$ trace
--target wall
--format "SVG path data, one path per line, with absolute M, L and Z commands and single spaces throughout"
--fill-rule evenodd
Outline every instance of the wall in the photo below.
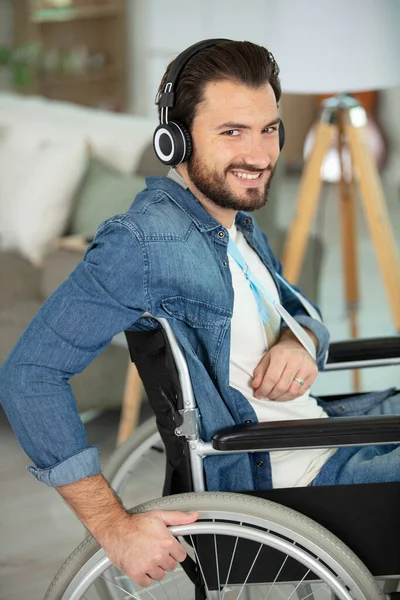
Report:
M 154 100 L 158 85 L 168 63 L 183 49 L 201 39 L 217 37 L 224 37 L 236 39 L 246 39 L 266 45 L 268 41 L 268 0 L 253 0 L 250 13 L 247 5 L 241 0 L 169 0 L 167 4 L 164 0 L 129 0 L 131 42 L 130 51 L 133 70 L 130 83 L 131 97 L 131 109 L 142 114 L 155 114 Z

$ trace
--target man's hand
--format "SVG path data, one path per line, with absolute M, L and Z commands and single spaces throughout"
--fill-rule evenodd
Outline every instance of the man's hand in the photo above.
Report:
M 161 580 L 167 571 L 174 571 L 178 562 L 182 562 L 186 556 L 186 550 L 169 531 L 167 526 L 193 523 L 199 518 L 199 513 L 187 513 L 179 511 L 151 511 L 146 513 L 134 514 L 127 513 L 122 504 L 102 475 L 91 476 L 71 484 L 59 487 L 56 489 L 104 549 L 113 564 L 120 569 L 134 581 L 144 587 L 148 587 L 153 580 Z
M 125 518 L 116 523 L 107 535 L 98 540 L 113 564 L 119 568 L 134 581 L 144 587 L 150 586 L 153 580 L 162 580 L 167 572 L 175 570 L 178 562 L 182 562 L 186 556 L 186 550 L 170 532 L 166 526 L 193 523 L 198 517 L 198 513 L 186 513 L 178 511 L 151 511 L 146 513 L 131 515 L 127 514 Z
M 288 401 L 303 395 L 315 381 L 318 371 L 317 364 L 290 330 L 284 330 L 279 341 L 267 352 L 255 369 L 252 384 L 254 391 L 254 397 L 258 399 L 266 398 L 277 401 Z M 304 386 L 295 380 L 296 377 L 304 381 Z M 316 342 L 315 336 L 308 331 L 314 342 Z

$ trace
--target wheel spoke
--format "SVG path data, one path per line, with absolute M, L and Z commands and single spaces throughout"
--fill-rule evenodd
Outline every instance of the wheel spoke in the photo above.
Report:
M 209 590 L 202 566 L 196 549 L 194 543 L 192 535 L 190 535 L 190 537 L 192 545 L 195 555 L 204 583 L 206 590 L 208 598 L 210 598 L 210 590 Z
M 125 589 L 120 586 L 113 581 L 104 576 L 104 574 L 101 574 L 101 578 L 112 585 L 116 588 L 123 592 L 125 595 L 126 593 L 128 597 L 133 598 L 136 600 L 141 600 L 140 597 L 134 595 L 129 592 Z
M 161 581 L 158 581 L 158 584 L 161 588 L 164 594 L 167 599 L 168 600 L 170 600 L 170 596 L 167 593 L 163 586 Z
M 223 592 L 222 600 L 224 600 L 229 581 L 229 579 L 233 563 L 235 556 L 239 538 L 237 536 L 236 538 L 234 548 L 233 550 L 231 559 L 227 575 Z M 240 526 L 242 526 L 242 522 L 240 522 Z
M 263 544 L 260 544 L 260 546 L 256 555 L 251 566 L 244 582 L 239 592 L 239 594 L 237 598 L 237 600 L 239 600 L 240 597 L 251 573 L 255 563 L 260 553 L 263 546 Z
M 182 600 L 181 597 L 179 590 L 179 589 L 176 582 L 175 571 L 173 571 L 172 574 L 172 576 L 175 587 L 176 590 L 179 598 L 179 600 Z
M 307 576 L 311 571 L 309 568 L 303 577 L 297 584 L 290 596 L 289 596 L 287 600 L 290 600 L 295 592 L 296 592 L 304 581 Z
M 157 600 L 154 595 L 150 592 L 149 588 L 142 588 L 143 590 L 144 591 L 151 596 L 152 599 L 153 597 L 153 600 Z
M 285 559 L 284 559 L 274 580 L 272 583 L 272 585 L 269 590 L 264 600 L 268 600 L 268 598 L 278 579 L 278 578 L 282 571 L 289 557 L 289 555 L 286 555 Z M 296 545 L 295 542 L 294 545 Z
M 320 587 L 310 593 L 305 596 L 304 596 L 299 600 L 305 600 L 308 598 L 309 598 L 315 594 L 322 589 L 325 589 L 325 591 L 328 591 L 325 583 L 323 583 Z
M 217 542 L 217 538 L 215 534 L 214 535 L 214 539 L 215 559 L 217 578 L 218 594 L 218 600 L 221 600 L 220 591 L 220 584 L 219 563 L 219 559 Z M 213 519 L 214 524 L 215 523 L 215 519 Z

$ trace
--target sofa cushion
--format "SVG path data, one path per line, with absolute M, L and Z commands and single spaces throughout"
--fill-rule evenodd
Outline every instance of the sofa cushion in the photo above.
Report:
M 0 213 L 2 218 L 0 227 L 1 245 L 3 249 L 16 250 L 33 263 L 39 265 L 48 249 L 57 237 L 61 235 L 65 229 L 76 190 L 86 170 L 87 158 L 85 143 L 81 141 L 44 143 L 35 149 L 26 150 L 23 145 L 19 146 L 7 137 L 1 142 L 0 153 Z
M 75 198 L 69 230 L 72 235 L 79 234 L 89 237 L 94 235 L 100 223 L 114 215 L 126 212 L 139 192 L 145 188 L 145 178 L 121 173 L 111 166 L 94 157 L 90 157 L 87 171 Z

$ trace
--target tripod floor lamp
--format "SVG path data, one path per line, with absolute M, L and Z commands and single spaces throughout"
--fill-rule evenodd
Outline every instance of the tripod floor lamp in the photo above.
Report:
M 348 96 L 337 96 L 324 102 L 319 122 L 316 127 L 314 144 L 305 167 L 301 181 L 295 216 L 290 228 L 285 245 L 283 259 L 284 272 L 291 283 L 297 282 L 301 269 L 312 222 L 316 212 L 321 183 L 320 175 L 322 163 L 331 144 L 333 128 L 338 142 L 338 153 L 341 169 L 341 177 L 339 186 L 343 263 L 347 311 L 350 319 L 352 337 L 358 336 L 356 316 L 359 295 L 358 291 L 355 183 L 359 184 L 362 203 L 396 328 L 400 333 L 400 264 L 398 259 L 395 240 L 376 166 L 370 147 L 365 128 L 366 124 L 366 113 L 356 100 Z M 345 162 L 344 150 L 347 146 L 350 152 L 351 160 L 351 171 L 345 170 Z
M 294 218 L 287 236 L 283 257 L 284 272 L 289 282 L 296 283 L 299 277 L 310 231 L 317 208 L 321 185 L 321 166 L 333 140 L 337 138 L 337 148 L 341 169 L 339 188 L 343 265 L 347 311 L 350 319 L 352 337 L 358 337 L 357 322 L 358 289 L 355 185 L 358 184 L 364 212 L 374 247 L 396 330 L 400 333 L 400 266 L 393 229 L 391 225 L 375 161 L 371 152 L 366 130 L 367 114 L 358 102 L 347 93 L 382 89 L 400 85 L 400 3 L 394 0 L 298 0 L 294 3 L 288 0 L 273 3 L 272 19 L 280 35 L 273 34 L 269 44 L 281 69 L 283 93 L 335 94 L 323 103 L 319 120 L 315 128 L 314 142 L 302 175 Z M 350 170 L 347 166 L 350 155 Z

